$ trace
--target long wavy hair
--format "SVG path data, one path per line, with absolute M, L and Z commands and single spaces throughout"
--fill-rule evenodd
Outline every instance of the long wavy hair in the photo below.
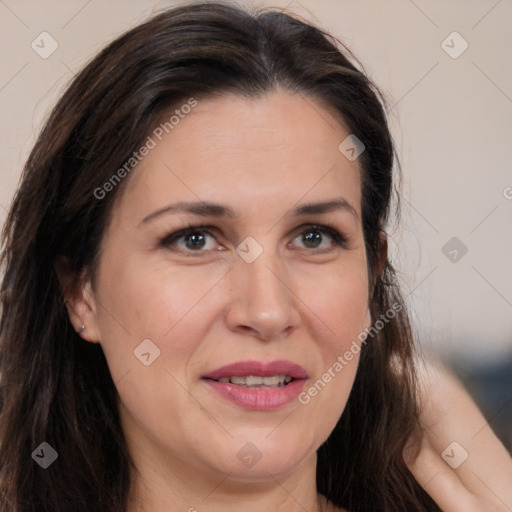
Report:
M 211 98 L 229 91 L 252 99 L 278 88 L 319 101 L 338 116 L 366 147 L 359 159 L 362 176 L 362 219 L 370 282 L 370 307 L 373 323 L 394 306 L 398 313 L 370 336 L 362 351 L 358 371 L 347 405 L 332 433 L 318 451 L 317 489 L 336 505 L 355 511 L 416 511 L 439 510 L 414 479 L 403 459 L 404 446 L 419 424 L 413 358 L 415 351 L 405 306 L 400 295 L 394 270 L 387 258 L 381 270 L 382 233 L 386 228 L 396 186 L 393 176 L 397 163 L 382 96 L 347 49 L 336 39 L 298 17 L 277 9 L 246 10 L 232 4 L 207 2 L 180 6 L 162 12 L 113 41 L 85 66 L 74 79 L 49 116 L 28 159 L 3 230 L 1 263 L 4 271 L 0 331 L 0 510 L 12 512 L 126 512 L 135 469 L 121 428 L 118 411 L 118 395 L 100 345 L 83 342 L 70 323 L 56 264 L 64 259 L 77 280 L 94 275 L 103 236 L 113 204 L 129 177 L 100 199 L 97 192 L 143 143 L 162 115 L 191 98 Z M 32 460 L 32 453 L 44 440 L 58 452 L 58 460 L 45 470 Z

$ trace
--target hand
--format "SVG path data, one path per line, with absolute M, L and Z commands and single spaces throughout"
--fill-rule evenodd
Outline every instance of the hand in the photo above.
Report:
M 491 429 L 484 417 L 461 384 L 438 363 L 418 361 L 419 392 L 421 432 L 417 432 L 404 451 L 404 456 L 410 470 L 423 488 L 436 502 L 444 512 L 512 512 L 512 460 L 510 455 Z M 420 453 L 414 461 L 411 457 L 411 446 L 420 438 Z M 452 442 L 459 443 L 445 454 L 446 460 L 452 460 L 453 468 L 440 456 Z

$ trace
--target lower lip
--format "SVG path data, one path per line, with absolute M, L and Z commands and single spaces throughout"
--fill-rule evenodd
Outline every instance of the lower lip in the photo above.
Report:
M 223 383 L 210 379 L 205 379 L 205 382 L 215 391 L 225 398 L 242 407 L 253 410 L 273 410 L 284 406 L 295 400 L 303 388 L 306 379 L 297 379 L 282 387 L 264 389 L 250 388 L 246 388 L 230 383 Z

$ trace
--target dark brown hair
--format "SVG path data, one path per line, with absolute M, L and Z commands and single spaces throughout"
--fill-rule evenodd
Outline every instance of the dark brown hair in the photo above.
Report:
M 133 469 L 118 417 L 117 392 L 100 345 L 81 341 L 69 321 L 56 268 L 57 259 L 65 259 L 76 278 L 93 275 L 109 214 L 124 182 L 100 199 L 94 194 L 138 149 L 162 115 L 191 97 L 201 99 L 229 92 L 253 98 L 278 88 L 323 102 L 327 105 L 366 146 L 361 158 L 363 230 L 370 274 L 370 309 L 374 323 L 396 303 L 403 309 L 372 336 L 361 352 L 360 365 L 347 406 L 329 438 L 318 450 L 317 489 L 335 504 L 353 511 L 438 510 L 405 466 L 403 448 L 418 423 L 411 332 L 392 266 L 387 260 L 381 273 L 377 271 L 382 247 L 381 234 L 387 224 L 393 192 L 394 151 L 381 95 L 339 41 L 296 17 L 277 10 L 248 11 L 224 3 L 196 3 L 164 11 L 113 41 L 80 72 L 52 111 L 28 159 L 3 231 L 3 266 L 0 365 L 0 501 L 2 509 L 17 512 L 51 511 L 55 512 L 126 511 Z M 58 460 L 45 471 L 30 458 L 33 451 L 44 440 L 58 451 Z

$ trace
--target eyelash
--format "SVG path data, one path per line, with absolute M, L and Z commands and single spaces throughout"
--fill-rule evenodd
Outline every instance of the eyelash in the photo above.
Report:
M 211 226 L 193 225 L 188 225 L 185 229 L 179 230 L 164 237 L 161 241 L 160 245 L 166 248 L 168 248 L 180 239 L 198 233 L 207 234 L 213 237 L 215 237 L 216 228 Z M 332 239 L 335 246 L 342 247 L 346 246 L 347 239 L 335 228 L 328 223 L 322 225 L 316 224 L 307 224 L 299 227 L 298 230 L 304 226 L 305 228 L 296 235 L 299 236 L 309 232 L 318 232 L 329 235 Z M 201 253 L 206 251 L 198 249 L 197 251 L 191 250 L 187 250 L 187 252 L 192 253 L 196 252 Z M 311 251 L 326 252 L 325 249 L 310 249 Z

